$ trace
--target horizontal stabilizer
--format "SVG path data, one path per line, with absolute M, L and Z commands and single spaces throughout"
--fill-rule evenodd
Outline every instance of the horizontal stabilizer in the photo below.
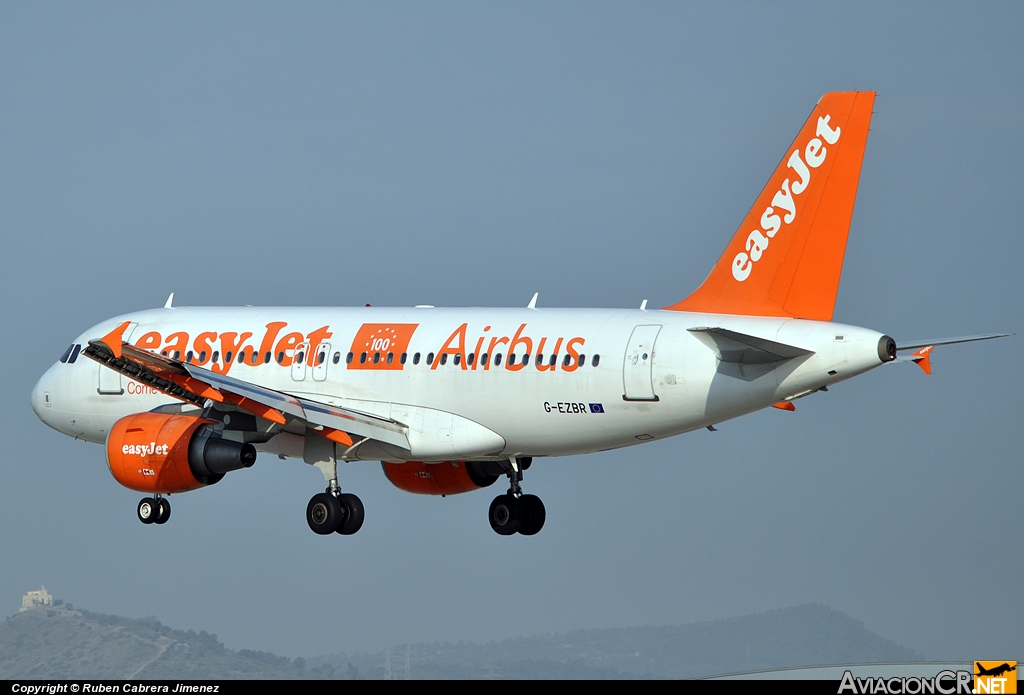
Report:
M 770 364 L 813 354 L 812 351 L 750 335 L 718 327 L 698 327 L 687 330 L 717 354 L 721 362 L 750 365 Z
M 899 342 L 897 346 L 898 351 L 918 349 L 926 347 L 979 341 L 1011 336 L 1016 334 L 1010 333 L 1004 333 L 1002 334 L 986 334 L 970 336 L 965 336 L 932 340 L 919 341 Z

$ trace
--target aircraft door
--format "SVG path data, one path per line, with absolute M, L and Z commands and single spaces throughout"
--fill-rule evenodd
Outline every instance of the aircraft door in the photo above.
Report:
M 325 381 L 327 374 L 328 362 L 331 352 L 331 344 L 326 342 L 321 342 L 318 347 L 315 356 L 311 356 L 313 363 L 312 373 L 314 381 Z
M 308 354 L 308 344 L 304 342 L 297 345 L 293 352 L 293 359 L 291 367 L 291 376 L 294 381 L 304 381 L 307 369 L 307 363 L 311 357 Z
M 652 368 L 655 343 L 661 328 L 659 324 L 634 327 L 624 357 L 623 372 L 624 392 L 623 399 L 629 401 L 659 401 L 653 387 Z
M 98 379 L 97 392 L 102 395 L 122 395 L 124 392 L 124 383 L 126 378 L 121 373 L 117 372 L 102 364 L 96 363 L 98 370 Z M 123 342 L 129 342 L 132 335 L 138 324 L 133 322 L 128 327 L 123 334 Z

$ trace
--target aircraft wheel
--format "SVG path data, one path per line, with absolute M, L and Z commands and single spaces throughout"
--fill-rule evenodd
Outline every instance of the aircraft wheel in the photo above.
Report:
M 164 498 L 160 498 L 158 502 L 157 513 L 154 523 L 159 524 L 163 524 L 167 522 L 170 516 L 171 510 L 169 502 Z
M 339 496 L 338 500 L 344 509 L 344 521 L 337 527 L 336 532 L 343 535 L 351 535 L 357 532 L 361 528 L 364 518 L 364 508 L 360 499 L 354 494 L 345 493 Z
M 519 500 L 523 510 L 523 517 L 522 524 L 518 532 L 522 535 L 533 535 L 539 532 L 545 523 L 546 517 L 546 510 L 540 498 L 534 495 L 528 494 L 522 496 Z
M 140 521 L 144 524 L 151 524 L 156 520 L 158 513 L 158 501 L 154 498 L 147 497 L 142 499 L 139 503 L 137 509 L 137 514 Z
M 306 515 L 309 527 L 317 534 L 324 535 L 334 533 L 342 522 L 344 514 L 343 508 L 337 498 L 327 493 L 319 493 L 311 498 L 307 506 Z
M 523 511 L 521 501 L 510 494 L 506 494 L 497 496 L 492 502 L 489 509 L 489 521 L 493 530 L 500 535 L 512 535 L 520 530 L 522 523 Z

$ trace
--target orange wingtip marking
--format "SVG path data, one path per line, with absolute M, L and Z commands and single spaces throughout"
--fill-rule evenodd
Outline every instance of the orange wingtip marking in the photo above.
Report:
M 225 401 L 233 404 L 251 413 L 275 423 L 283 425 L 286 424 L 286 419 L 280 411 L 253 400 L 235 394 L 223 393 Z
M 916 364 L 928 375 L 932 374 L 930 361 L 931 353 L 934 348 L 933 344 L 924 347 L 917 351 L 911 356 L 911 360 Z
M 176 374 L 168 374 L 167 378 L 182 387 L 198 396 L 211 399 L 217 402 L 224 402 L 225 398 L 221 392 L 205 383 L 192 377 Z
M 776 408 L 781 410 L 792 411 L 796 410 L 795 406 L 792 402 L 784 401 L 772 405 L 773 408 Z
M 326 438 L 336 443 L 346 446 L 350 446 L 354 443 L 351 437 L 346 433 L 342 431 L 332 429 L 325 426 L 320 433 Z
M 120 358 L 122 354 L 123 335 L 130 324 L 130 321 L 125 321 L 117 326 L 116 328 L 98 340 L 111 350 L 115 358 Z
M 828 321 L 832 318 L 869 128 L 875 94 L 871 92 L 836 92 L 823 95 L 704 283 L 686 299 L 665 308 L 669 310 L 746 315 L 790 317 Z

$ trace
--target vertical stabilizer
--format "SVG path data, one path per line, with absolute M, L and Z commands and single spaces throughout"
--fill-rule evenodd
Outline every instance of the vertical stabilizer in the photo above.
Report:
M 875 96 L 874 92 L 836 92 L 823 95 L 705 282 L 689 297 L 665 309 L 683 311 L 768 316 L 783 316 L 828 321 L 832 318 Z

